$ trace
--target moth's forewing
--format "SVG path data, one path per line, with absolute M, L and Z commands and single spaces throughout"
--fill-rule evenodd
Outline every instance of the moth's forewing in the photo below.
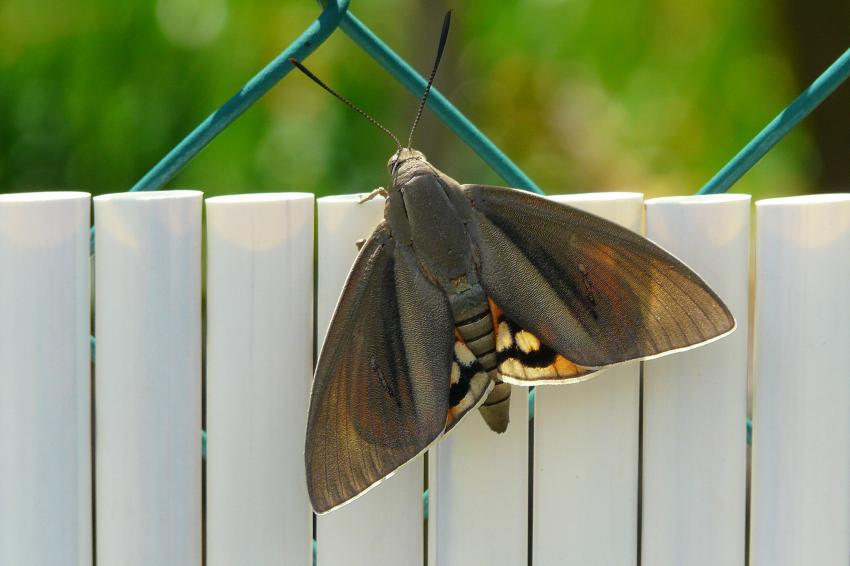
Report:
M 630 360 L 644 359 L 687 348 L 713 339 L 731 331 L 736 324 L 729 310 L 699 276 L 670 254 L 648 240 L 614 223 L 585 212 L 523 191 L 477 185 L 464 185 L 462 189 L 472 203 L 471 234 L 480 254 L 482 284 L 490 297 L 518 326 L 531 332 L 547 346 L 582 368 L 598 368 Z
M 451 318 L 444 295 L 415 272 L 415 266 L 395 242 L 383 222 L 362 248 L 343 291 L 322 350 L 312 389 L 306 439 L 305 456 L 308 491 L 314 508 L 318 513 L 326 512 L 356 497 L 418 454 L 443 432 L 446 422 L 449 399 L 449 375 L 454 341 Z

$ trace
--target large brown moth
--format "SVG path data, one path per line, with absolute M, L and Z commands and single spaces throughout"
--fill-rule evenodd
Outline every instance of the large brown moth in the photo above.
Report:
M 612 222 L 521 190 L 471 184 L 462 185 L 430 164 L 421 152 L 402 145 L 381 125 L 399 147 L 387 163 L 391 178 L 388 188 L 372 192 L 386 196 L 384 218 L 361 248 L 340 297 L 318 360 L 312 388 L 306 436 L 305 461 L 309 496 L 316 513 L 328 512 L 362 494 L 441 438 L 474 408 L 478 408 L 491 430 L 506 431 L 511 384 L 523 386 L 583 381 L 602 368 L 629 361 L 649 359 L 705 343 L 733 331 L 736 322 L 728 309 L 698 275 L 658 245 Z M 445 45 L 451 14 L 446 15 L 435 64 L 410 135 L 419 119 Z M 295 65 L 330 92 L 358 110 L 293 60 Z

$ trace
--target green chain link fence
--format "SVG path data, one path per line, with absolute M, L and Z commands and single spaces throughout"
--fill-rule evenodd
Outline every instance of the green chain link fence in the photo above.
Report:
M 339 28 L 418 98 L 427 81 L 376 35 L 350 11 L 350 0 L 324 1 L 322 13 L 299 37 L 242 87 L 239 91 L 195 128 L 129 190 L 133 191 L 161 189 L 213 139 L 267 92 L 293 68 L 289 58 L 304 60 Z M 836 89 L 850 74 L 850 49 L 848 49 L 792 103 L 781 112 L 700 190 L 700 194 L 725 192 L 768 152 L 779 141 Z M 434 87 L 427 106 L 442 121 L 510 186 L 541 193 L 541 189 L 491 141 Z

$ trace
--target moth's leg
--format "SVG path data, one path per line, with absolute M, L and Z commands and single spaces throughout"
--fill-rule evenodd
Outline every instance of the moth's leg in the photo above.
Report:
M 362 204 L 371 200 L 377 196 L 383 196 L 385 199 L 388 195 L 387 190 L 383 187 L 378 187 L 372 191 L 367 195 L 360 197 L 359 204 Z
M 361 250 L 366 241 L 366 238 L 361 238 L 355 242 L 358 252 Z

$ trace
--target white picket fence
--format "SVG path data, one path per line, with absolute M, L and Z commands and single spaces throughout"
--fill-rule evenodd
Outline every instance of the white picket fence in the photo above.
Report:
M 94 199 L 97 256 L 93 271 L 89 255 L 90 195 L 83 193 L 32 193 L 0 196 L 0 566 L 91 566 L 96 551 L 98 566 L 199 566 L 202 561 L 202 490 L 206 489 L 206 563 L 210 566 L 309 565 L 312 559 L 312 524 L 303 475 L 303 440 L 313 353 L 313 303 L 316 288 L 316 330 L 320 341 L 356 250 L 354 241 L 367 235 L 383 214 L 379 198 L 361 206 L 353 196 L 318 199 L 318 278 L 314 287 L 314 199 L 302 193 L 218 197 L 206 200 L 206 482 L 202 484 L 202 193 L 191 191 L 104 195 Z M 475 416 L 430 452 L 426 471 L 423 457 L 359 500 L 316 521 L 319 566 L 416 565 L 439 566 L 469 565 L 534 566 L 744 566 L 748 545 L 751 566 L 850 565 L 850 194 L 763 200 L 755 204 L 756 231 L 751 232 L 750 197 L 738 195 L 652 199 L 631 192 L 555 197 L 645 233 L 695 268 L 725 300 L 739 321 L 736 333 L 706 347 L 642 364 L 624 365 L 578 385 L 538 387 L 532 424 L 523 390 L 515 390 L 510 431 L 496 437 Z M 748 477 L 746 431 L 748 374 L 753 374 L 753 466 Z M 89 336 L 93 329 L 98 341 L 93 404 Z M 422 500 L 426 472 L 429 489 L 427 522 Z

